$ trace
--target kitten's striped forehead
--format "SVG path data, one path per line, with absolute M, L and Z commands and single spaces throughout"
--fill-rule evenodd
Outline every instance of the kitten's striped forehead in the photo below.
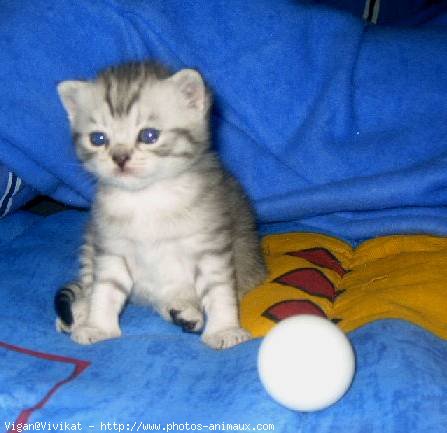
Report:
M 104 88 L 104 97 L 111 113 L 112 117 L 122 117 L 128 114 L 134 104 L 138 102 L 144 85 L 151 81 L 158 81 L 167 78 L 172 74 L 165 68 L 155 63 L 149 62 L 140 63 L 134 62 L 121 65 L 110 68 L 101 73 L 98 78 L 98 82 L 102 83 Z

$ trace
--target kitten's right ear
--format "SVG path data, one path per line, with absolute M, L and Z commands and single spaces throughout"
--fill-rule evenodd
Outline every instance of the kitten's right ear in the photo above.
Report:
M 57 90 L 61 101 L 69 117 L 70 121 L 72 121 L 78 111 L 92 100 L 93 92 L 93 84 L 86 81 L 77 81 L 72 80 L 68 81 L 62 81 L 57 86 Z

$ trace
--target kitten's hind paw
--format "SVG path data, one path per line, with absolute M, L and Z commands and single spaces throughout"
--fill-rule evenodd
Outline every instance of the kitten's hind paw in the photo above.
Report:
M 238 327 L 234 327 L 210 334 L 205 332 L 202 335 L 202 340 L 205 344 L 214 349 L 226 349 L 246 341 L 252 338 L 250 334 L 242 328 Z
M 72 340 L 82 345 L 87 345 L 95 343 L 101 341 L 109 339 L 117 338 L 121 336 L 121 330 L 118 328 L 114 329 L 106 330 L 91 326 L 85 325 L 81 325 L 76 327 L 72 330 L 71 335 Z
M 204 322 L 203 314 L 198 308 L 193 305 L 186 304 L 184 305 L 177 305 L 172 308 L 168 310 L 169 316 L 173 323 L 181 327 L 184 332 L 199 332 L 203 328 Z
M 72 325 L 68 325 L 63 322 L 59 317 L 56 317 L 55 323 L 56 331 L 62 333 L 70 333 L 72 329 Z
M 171 318 L 173 323 L 176 325 L 181 327 L 184 332 L 195 332 L 199 331 L 203 324 L 200 323 L 200 321 L 194 320 L 187 320 L 183 318 L 182 319 L 181 311 L 172 309 L 169 312 Z

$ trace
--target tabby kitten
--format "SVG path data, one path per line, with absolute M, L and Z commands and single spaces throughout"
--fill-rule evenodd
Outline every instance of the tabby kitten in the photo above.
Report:
M 210 151 L 209 120 L 211 96 L 199 72 L 186 68 L 174 74 L 153 63 L 128 63 L 105 70 L 93 81 L 63 81 L 58 86 L 58 93 L 69 117 L 78 155 L 86 169 L 97 177 L 98 187 L 81 255 L 81 268 L 78 280 L 60 289 L 55 298 L 57 329 L 70 333 L 73 340 L 83 345 L 120 336 L 119 315 L 128 298 L 151 304 L 165 319 L 193 332 L 203 330 L 202 339 L 208 346 L 218 349 L 227 348 L 249 339 L 249 334 L 240 327 L 238 315 L 238 297 L 262 281 L 266 273 L 251 211 L 242 190 L 235 180 L 223 170 L 215 154 Z

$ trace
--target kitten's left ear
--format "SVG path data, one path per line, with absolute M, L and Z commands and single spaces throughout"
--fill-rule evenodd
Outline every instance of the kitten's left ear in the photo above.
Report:
M 188 107 L 202 112 L 207 111 L 210 105 L 210 97 L 202 77 L 198 71 L 191 69 L 182 69 L 171 77 L 172 80 L 178 88 L 184 97 Z

